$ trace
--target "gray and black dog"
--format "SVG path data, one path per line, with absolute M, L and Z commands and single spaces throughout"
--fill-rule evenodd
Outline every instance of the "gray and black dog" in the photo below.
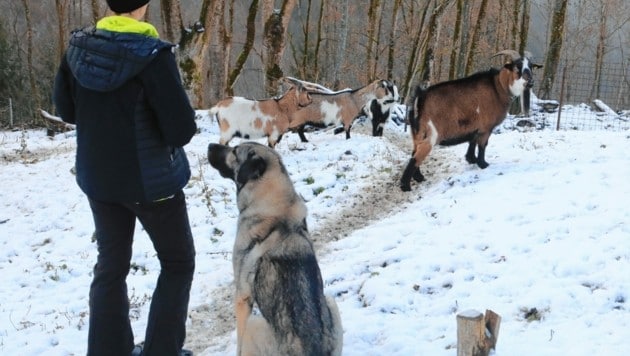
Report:
M 279 154 L 275 150 L 254 142 L 246 142 L 234 147 L 216 144 L 208 145 L 208 158 L 210 163 L 222 176 L 233 180 L 237 186 L 238 225 L 232 258 L 236 289 L 235 304 L 237 328 L 237 355 L 342 355 L 343 333 L 339 312 L 334 299 L 325 296 L 321 274 L 306 223 L 307 209 L 302 197 L 297 194 Z M 255 304 L 261 315 L 251 314 Z

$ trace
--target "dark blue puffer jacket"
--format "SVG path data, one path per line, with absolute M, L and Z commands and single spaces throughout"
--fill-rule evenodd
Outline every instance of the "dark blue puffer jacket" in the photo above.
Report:
M 56 77 L 53 98 L 58 112 L 64 121 L 77 125 L 77 144 L 76 167 L 78 185 L 89 198 L 109 202 L 147 202 L 169 197 L 185 186 L 190 177 L 189 163 L 182 147 L 188 143 L 196 132 L 195 113 L 184 90 L 173 53 L 173 45 L 155 38 L 138 34 L 106 31 L 91 28 L 74 32 Z

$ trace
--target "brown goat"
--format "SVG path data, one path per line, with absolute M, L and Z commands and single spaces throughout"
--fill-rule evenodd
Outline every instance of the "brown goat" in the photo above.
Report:
M 413 148 L 412 156 L 402 175 L 400 186 L 403 191 L 409 191 L 411 178 L 419 182 L 425 179 L 418 167 L 430 152 L 433 146 L 437 144 L 448 146 L 468 142 L 469 144 L 465 158 L 470 164 L 475 163 L 482 169 L 488 166 L 485 157 L 485 149 L 492 130 L 503 121 L 507 114 L 509 105 L 513 97 L 519 96 L 534 84 L 531 69 L 532 65 L 528 57 L 521 57 L 516 51 L 507 50 L 496 54 L 512 55 L 512 60 L 504 65 L 500 70 L 494 69 L 477 73 L 465 78 L 439 83 L 426 89 L 417 88 L 412 109 L 409 116 L 412 130 Z M 479 149 L 475 156 L 475 147 Z
M 233 137 L 241 137 L 247 139 L 268 138 L 268 145 L 273 148 L 280 140 L 289 127 L 289 117 L 300 108 L 309 105 L 312 101 L 309 93 L 301 85 L 292 85 L 282 96 L 263 100 L 252 100 L 241 97 L 229 97 L 221 100 L 208 111 L 212 115 L 216 115 L 220 130 L 220 144 L 227 145 Z

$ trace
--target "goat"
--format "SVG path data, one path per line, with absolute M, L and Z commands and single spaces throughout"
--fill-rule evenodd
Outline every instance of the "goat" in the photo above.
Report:
M 381 103 L 390 102 L 398 102 L 400 99 L 396 85 L 387 80 L 376 80 L 371 83 L 363 87 L 356 89 L 352 89 L 329 93 L 320 91 L 309 91 L 312 100 L 311 104 L 296 111 L 291 117 L 291 121 L 289 129 L 297 131 L 302 142 L 309 142 L 304 135 L 304 126 L 308 124 L 319 127 L 343 125 L 343 129 L 337 129 L 334 133 L 338 133 L 344 130 L 346 133 L 346 139 L 350 139 L 350 129 L 354 121 L 362 111 L 366 112 L 368 107 L 373 99 L 379 100 Z
M 418 167 L 430 152 L 433 146 L 437 144 L 447 146 L 468 142 L 469 144 L 465 157 L 468 163 L 476 164 L 483 169 L 489 165 L 485 159 L 485 151 L 491 131 L 505 119 L 512 98 L 518 96 L 533 86 L 532 64 L 529 58 L 513 50 L 504 50 L 492 56 L 504 55 L 512 57 L 501 69 L 492 69 L 474 74 L 468 77 L 436 84 L 425 89 L 417 87 L 409 117 L 413 144 L 412 156 L 402 174 L 400 186 L 403 191 L 411 191 L 410 182 L 412 177 L 418 182 L 424 181 L 424 177 Z M 475 145 L 478 149 L 478 156 L 475 155 Z
M 308 105 L 312 102 L 310 94 L 305 88 L 298 84 L 293 84 L 282 96 L 261 100 L 252 100 L 241 97 L 229 97 L 221 100 L 208 111 L 212 115 L 216 115 L 220 130 L 220 144 L 227 145 L 233 137 L 241 137 L 247 139 L 254 139 L 267 137 L 269 147 L 274 148 L 289 128 L 290 116 L 297 110 Z
M 372 125 L 372 135 L 375 137 L 382 136 L 384 126 L 387 120 L 390 116 L 390 108 L 395 104 L 395 100 L 386 100 L 372 99 L 369 104 L 364 107 L 363 112 L 364 115 L 371 119 Z

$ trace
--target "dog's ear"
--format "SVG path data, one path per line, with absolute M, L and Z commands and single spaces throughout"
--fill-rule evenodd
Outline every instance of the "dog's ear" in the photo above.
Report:
M 257 179 L 264 174 L 267 167 L 266 161 L 254 152 L 249 152 L 246 161 L 242 163 L 238 172 L 236 181 L 241 185 L 243 185 L 250 180 Z

